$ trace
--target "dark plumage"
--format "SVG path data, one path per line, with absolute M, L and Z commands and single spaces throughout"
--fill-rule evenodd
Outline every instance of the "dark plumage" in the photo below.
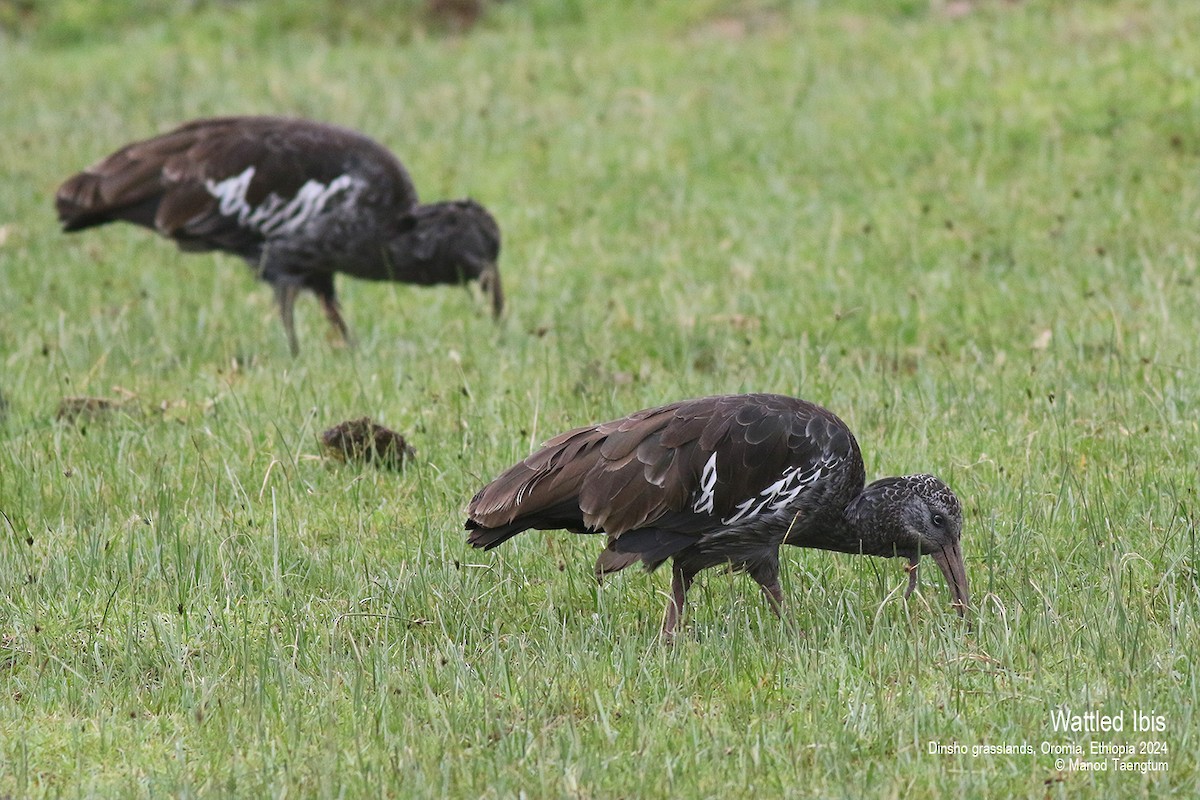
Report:
M 969 605 L 968 583 L 960 547 L 962 516 L 959 500 L 945 483 L 930 474 L 885 478 L 864 488 L 865 472 L 859 447 L 849 428 L 829 410 L 803 400 L 768 393 L 705 397 L 640 411 L 618 420 L 563 433 L 481 489 L 468 505 L 466 526 L 472 546 L 489 549 L 528 529 L 563 529 L 578 533 L 606 533 L 608 544 L 594 566 L 597 579 L 640 561 L 651 570 L 671 558 L 673 579 L 662 630 L 668 640 L 673 634 L 690 584 L 699 570 L 723 564 L 749 574 L 761 587 L 777 614 L 784 599 L 778 579 L 780 544 L 909 560 L 909 594 L 916 585 L 919 556 L 930 554 L 944 573 L 960 616 Z
M 497 223 L 483 207 L 470 200 L 421 205 L 405 167 L 383 146 L 354 131 L 306 120 L 274 117 L 225 117 L 191 121 L 166 134 L 126 146 L 63 183 L 55 195 L 58 215 L 68 233 L 120 220 L 146 227 L 174 240 L 185 251 L 222 250 L 245 258 L 260 277 L 274 287 L 292 353 L 299 352 L 293 321 L 293 304 L 300 289 L 314 292 L 333 326 L 346 341 L 350 337 L 335 295 L 333 277 L 338 272 L 359 278 L 420 284 L 459 283 L 475 279 L 491 294 L 493 311 L 499 316 L 504 304 L 497 264 L 501 239 Z

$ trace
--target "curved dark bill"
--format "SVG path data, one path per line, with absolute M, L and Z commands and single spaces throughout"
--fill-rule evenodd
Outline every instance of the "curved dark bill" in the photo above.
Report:
M 955 543 L 942 550 L 930 554 L 941 570 L 951 591 L 953 598 L 952 604 L 956 609 L 960 616 L 965 617 L 970 604 L 968 582 L 963 559 L 959 543 Z
M 504 310 L 504 297 L 498 267 L 494 264 L 489 263 L 480 273 L 479 278 L 480 287 L 486 293 L 490 294 L 493 314 L 494 317 L 499 317 Z

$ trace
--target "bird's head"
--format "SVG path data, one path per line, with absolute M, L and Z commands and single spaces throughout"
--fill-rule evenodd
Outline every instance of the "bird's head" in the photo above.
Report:
M 951 591 L 954 605 L 960 616 L 965 616 L 969 605 L 969 588 L 960 543 L 962 531 L 962 511 L 960 502 L 949 486 L 935 476 L 921 474 L 881 479 L 867 486 L 847 511 L 858 519 L 860 527 L 865 533 L 864 544 L 873 554 L 903 557 L 909 559 L 912 578 L 909 591 L 915 586 L 916 566 L 922 555 L 929 555 L 939 567 Z
M 418 283 L 460 283 L 477 280 L 484 292 L 490 296 L 493 314 L 498 317 L 504 309 L 504 298 L 498 268 L 501 235 L 498 224 L 484 207 L 471 199 L 418 206 L 402 215 L 398 221 L 398 235 L 390 242 L 391 263 L 402 265 L 407 280 Z

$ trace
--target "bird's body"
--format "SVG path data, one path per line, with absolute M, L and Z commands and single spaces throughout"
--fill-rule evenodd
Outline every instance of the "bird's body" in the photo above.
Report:
M 651 570 L 671 558 L 674 578 L 663 627 L 664 637 L 672 636 L 690 582 L 700 570 L 722 564 L 747 573 L 760 585 L 777 611 L 783 599 L 778 577 L 781 544 L 910 560 L 912 589 L 920 554 L 932 555 L 944 572 L 961 614 L 969 602 L 966 576 L 960 550 L 961 508 L 950 487 L 929 474 L 883 479 L 865 487 L 865 471 L 859 447 L 848 427 L 831 412 L 815 404 L 782 395 L 750 394 L 697 398 L 637 412 L 622 419 L 563 433 L 484 487 L 467 507 L 470 544 L 489 549 L 527 529 L 563 529 L 579 533 L 605 533 L 608 543 L 595 564 L 597 578 L 641 561 Z
M 56 194 L 57 211 L 65 231 L 76 231 L 120 220 L 146 227 L 174 240 L 183 251 L 222 251 L 244 257 L 260 277 L 275 288 L 290 346 L 297 352 L 292 306 L 300 289 L 315 292 L 332 324 L 343 337 L 349 337 L 332 285 L 335 272 L 359 278 L 420 284 L 457 283 L 477 279 L 491 290 L 494 313 L 502 311 L 503 299 L 496 263 L 500 245 L 499 229 L 489 212 L 470 200 L 421 205 L 408 172 L 388 150 L 359 132 L 303 119 L 252 116 L 199 119 L 154 138 L 130 144 L 64 182 Z

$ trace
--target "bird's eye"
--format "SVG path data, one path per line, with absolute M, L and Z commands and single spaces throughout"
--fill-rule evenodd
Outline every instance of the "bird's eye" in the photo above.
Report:
M 940 514 L 934 514 L 932 518 L 932 522 L 934 526 L 939 528 L 943 527 L 945 521 L 943 516 Z

